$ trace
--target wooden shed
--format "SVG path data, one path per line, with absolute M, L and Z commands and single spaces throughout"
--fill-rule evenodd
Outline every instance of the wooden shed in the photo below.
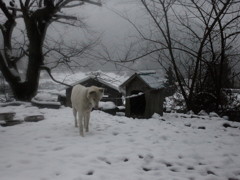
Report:
M 126 116 L 128 117 L 143 118 L 149 118 L 155 113 L 159 113 L 157 114 L 163 115 L 164 88 L 163 83 L 158 76 L 155 71 L 144 71 L 146 72 L 141 72 L 133 74 L 133 75 L 120 86 L 121 91 L 123 92 L 126 98 L 126 102 L 125 106 L 126 110 Z
M 114 102 L 115 106 L 119 106 L 123 105 L 122 98 L 122 94 L 118 89 L 118 87 L 116 87 L 97 76 L 90 76 L 78 81 L 71 85 L 73 86 L 79 84 L 80 84 L 87 87 L 94 86 L 96 86 L 104 88 L 104 95 L 101 101 L 105 102 L 109 101 Z M 71 107 L 71 98 L 72 87 L 70 87 L 66 89 L 66 104 Z

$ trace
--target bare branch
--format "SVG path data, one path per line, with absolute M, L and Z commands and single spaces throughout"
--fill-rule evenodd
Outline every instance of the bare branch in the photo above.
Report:
M 63 82 L 56 80 L 51 73 L 51 69 L 45 66 L 41 66 L 41 70 L 45 70 L 49 75 L 54 82 L 64 85 L 69 87 L 73 87 L 72 86 Z
M 84 2 L 77 2 L 76 4 L 66 5 L 63 7 L 62 8 L 66 9 L 67 8 L 71 8 L 84 5 Z
M 4 0 L 0 0 L 0 8 L 1 8 L 3 12 L 9 20 L 12 20 L 13 18 L 13 16 L 9 11 L 6 5 L 3 1 Z
M 53 16 L 54 18 L 59 19 L 72 20 L 77 20 L 77 17 L 73 16 L 65 15 L 61 14 L 57 14 Z
M 90 0 L 61 0 L 56 4 L 56 8 L 59 10 L 62 8 L 67 7 L 72 5 L 67 5 L 69 4 L 74 2 L 75 1 L 79 1 L 77 2 L 81 1 L 83 3 L 78 3 L 78 5 L 83 5 L 85 3 L 94 4 L 92 5 L 102 6 L 101 0 L 98 0 L 97 2 Z M 76 7 L 76 3 L 73 7 Z

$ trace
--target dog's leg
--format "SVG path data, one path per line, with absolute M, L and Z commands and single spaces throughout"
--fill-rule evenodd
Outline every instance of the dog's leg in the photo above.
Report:
M 84 120 L 84 125 L 85 131 L 87 127 L 87 118 L 86 114 L 88 113 L 84 113 L 84 118 L 83 116 Z M 86 131 L 86 132 L 87 132 L 88 131 Z
M 82 113 L 79 113 L 78 111 L 78 118 L 79 116 L 78 121 L 79 128 L 80 136 L 84 137 L 83 126 L 83 117 Z
M 89 122 L 90 116 L 90 112 L 87 112 L 85 118 L 86 116 L 86 121 L 85 119 L 86 123 L 86 126 L 85 127 L 87 133 L 89 130 Z
M 77 120 L 77 111 L 73 106 L 73 112 L 75 123 L 75 127 L 78 127 Z

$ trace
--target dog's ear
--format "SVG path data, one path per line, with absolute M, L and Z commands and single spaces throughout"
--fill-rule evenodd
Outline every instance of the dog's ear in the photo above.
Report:
M 88 92 L 89 94 L 90 95 L 96 94 L 96 91 L 95 90 L 91 90 Z
M 104 88 L 99 88 L 99 92 L 103 93 L 104 92 Z
M 94 96 L 96 93 L 96 91 L 94 90 L 89 89 L 87 93 L 87 97 L 89 100 L 89 98 Z

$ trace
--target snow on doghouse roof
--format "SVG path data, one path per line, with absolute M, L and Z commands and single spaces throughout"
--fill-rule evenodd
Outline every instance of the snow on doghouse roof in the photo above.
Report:
M 141 77 L 139 78 L 143 78 L 141 79 L 152 88 L 155 89 L 160 89 L 164 87 L 163 84 L 163 79 L 160 79 L 159 75 L 155 72 L 157 71 L 143 71 L 136 73 Z
M 72 83 L 70 85 L 74 86 L 75 85 L 83 82 L 89 79 L 94 79 L 110 87 L 119 91 L 119 85 L 123 83 L 126 79 L 128 77 L 124 76 L 121 76 L 114 73 L 108 72 L 96 71 L 97 72 L 92 72 L 86 73 L 84 77 L 83 77 L 79 80 Z
M 137 72 L 131 76 L 128 80 L 124 82 L 121 86 L 122 87 L 124 86 L 131 81 L 136 77 L 138 77 L 146 84 L 151 88 L 155 89 L 159 89 L 164 88 L 164 80 L 160 78 L 158 74 L 157 75 L 156 71 L 152 70 L 148 70 L 146 71 L 141 71 Z
M 115 86 L 107 82 L 103 79 L 101 77 L 93 76 L 89 76 L 76 82 L 72 84 L 71 85 L 71 86 L 75 86 L 76 85 L 84 82 L 90 79 L 93 79 L 101 83 L 106 85 L 107 86 L 112 88 L 118 91 L 118 87 Z

